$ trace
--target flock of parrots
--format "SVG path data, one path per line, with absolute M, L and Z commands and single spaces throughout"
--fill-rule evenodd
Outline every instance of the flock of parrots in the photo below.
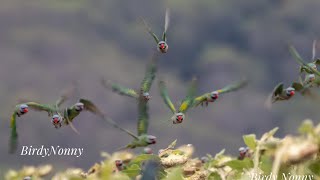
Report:
M 159 54 L 168 52 L 167 35 L 167 30 L 169 23 L 169 12 L 167 9 L 165 17 L 165 25 L 161 40 L 157 37 L 142 17 L 141 19 L 149 34 L 153 37 L 157 44 L 157 49 L 146 67 L 146 71 L 139 90 L 128 88 L 104 79 L 101 80 L 101 84 L 107 89 L 111 90 L 115 93 L 133 98 L 137 101 L 138 108 L 137 135 L 126 129 L 122 128 L 110 118 L 105 115 L 94 103 L 86 99 L 81 99 L 71 107 L 61 108 L 61 106 L 68 98 L 72 91 L 68 91 L 61 96 L 57 101 L 51 104 L 42 104 L 35 102 L 24 102 L 16 106 L 12 115 L 10 123 L 11 132 L 9 144 L 9 153 L 16 153 L 18 141 L 17 125 L 16 118 L 28 113 L 29 109 L 39 111 L 45 111 L 51 119 L 51 122 L 55 128 L 70 125 L 73 130 L 77 131 L 72 124 L 73 120 L 84 110 L 95 114 L 114 127 L 132 136 L 134 141 L 122 148 L 128 148 L 145 147 L 156 143 L 156 137 L 148 134 L 149 112 L 148 103 L 151 98 L 149 91 L 155 79 L 157 71 L 157 61 Z M 177 109 L 172 102 L 168 93 L 165 81 L 160 79 L 158 83 L 160 94 L 165 104 L 171 111 L 173 115 L 171 118 L 173 124 L 181 124 L 185 119 L 185 114 L 189 108 L 206 105 L 218 99 L 221 94 L 237 90 L 247 85 L 248 81 L 244 79 L 226 86 L 222 89 L 216 90 L 197 96 L 197 80 L 194 76 L 191 81 L 186 93 L 185 98 L 181 101 L 180 105 Z M 276 86 L 266 102 L 266 106 L 270 107 L 272 103 L 282 100 L 287 100 L 294 96 L 295 91 L 299 91 L 302 95 L 311 94 L 310 88 L 320 85 L 320 73 L 317 69 L 317 65 L 320 64 L 320 59 L 315 59 L 315 54 L 316 42 L 314 42 L 313 49 L 313 61 L 310 63 L 305 63 L 292 45 L 289 50 L 300 65 L 300 81 L 292 83 L 291 87 L 285 88 L 282 82 Z M 301 73 L 305 73 L 305 79 L 301 80 Z

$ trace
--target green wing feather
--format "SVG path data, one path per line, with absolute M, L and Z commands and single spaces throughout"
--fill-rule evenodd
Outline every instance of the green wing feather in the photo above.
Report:
M 160 94 L 163 100 L 166 105 L 172 112 L 172 113 L 176 113 L 176 110 L 171 100 L 169 95 L 168 94 L 167 88 L 165 82 L 161 80 L 160 82 L 159 80 L 159 84 Z
M 208 96 L 210 95 L 210 93 L 206 93 L 202 95 L 195 98 L 194 101 L 194 106 L 198 106 L 200 104 L 206 101 Z
M 246 80 L 241 80 L 241 81 L 228 85 L 221 89 L 220 89 L 216 91 L 220 94 L 227 93 L 233 91 L 235 91 L 246 86 L 248 83 L 248 81 Z
M 148 24 L 144 19 L 145 18 L 140 17 L 141 20 L 145 27 L 145 28 L 148 32 L 154 39 L 156 43 L 159 43 L 159 39 L 155 33 L 153 32 L 151 28 Z
M 292 87 L 296 90 L 294 91 L 300 91 L 305 88 L 304 87 L 301 83 L 296 82 L 293 82 L 291 86 Z
M 280 83 L 274 88 L 273 93 L 274 96 L 281 94 L 283 90 L 283 83 L 282 82 Z
M 103 116 L 103 119 L 109 124 L 113 126 L 113 127 L 118 129 L 124 132 L 133 137 L 133 138 L 138 140 L 138 137 L 128 130 L 123 128 L 122 128 L 110 118 L 106 116 Z
M 17 143 L 18 135 L 16 127 L 16 116 L 17 110 L 15 110 L 11 117 L 10 121 L 10 125 L 11 131 L 9 145 L 9 153 L 13 153 L 16 152 L 17 147 Z
M 138 106 L 138 128 L 137 126 L 138 136 L 139 136 L 143 134 L 147 134 L 148 126 L 149 117 L 148 110 L 148 105 L 147 101 L 145 101 L 142 97 L 139 99 Z
M 181 104 L 179 108 L 179 112 L 182 112 L 183 113 L 187 111 L 190 107 L 194 105 L 194 101 L 197 87 L 197 79 L 195 78 L 193 78 L 188 89 L 186 97 L 184 99 Z
M 300 72 L 305 71 L 309 73 L 313 73 L 319 76 L 320 76 L 320 72 L 316 70 L 315 70 L 312 68 L 305 62 L 303 60 L 299 54 L 294 47 L 290 45 L 289 48 L 290 53 L 294 56 L 294 58 L 302 67 L 300 68 Z
M 29 105 L 28 106 L 28 107 L 34 110 L 39 111 L 45 111 L 49 113 L 50 113 L 57 110 L 56 108 L 52 107 L 52 105 L 45 104 L 41 104 L 34 102 L 28 102 L 23 104 Z
M 58 108 L 68 99 L 73 95 L 71 94 L 74 94 L 76 87 L 76 83 L 74 83 L 76 82 L 72 83 L 71 87 L 66 89 L 63 93 L 62 91 L 62 94 L 56 102 L 56 104 L 55 102 L 57 108 Z
M 140 97 L 139 96 L 138 94 L 135 90 L 128 88 L 126 88 L 120 85 L 115 83 L 111 83 L 110 81 L 106 81 L 103 79 L 102 78 L 101 82 L 104 87 L 108 89 L 110 89 L 114 92 L 118 93 L 118 94 L 131 97 L 136 98 Z
M 162 37 L 162 40 L 166 42 L 167 41 L 167 37 L 166 33 L 168 28 L 170 19 L 169 18 L 169 9 L 166 9 L 165 21 L 165 25 L 164 30 Z
M 320 65 L 320 59 L 316 59 L 313 63 L 317 65 L 317 66 Z
M 81 99 L 78 101 L 84 104 L 85 111 L 86 110 L 98 115 L 103 116 L 102 110 L 101 112 L 98 107 L 92 102 L 89 100 L 85 99 Z
M 141 89 L 143 93 L 145 92 L 149 92 L 152 84 L 155 78 L 157 69 L 157 53 L 154 53 L 152 57 L 151 61 L 147 66 L 144 79 L 143 80 L 141 84 Z

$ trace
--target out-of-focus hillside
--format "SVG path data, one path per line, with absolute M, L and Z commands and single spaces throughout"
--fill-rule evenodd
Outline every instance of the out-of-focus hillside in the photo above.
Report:
M 0 52 L 1 56 L 0 75 L 0 100 L 2 104 L 0 112 L 0 170 L 0 176 L 6 169 L 19 167 L 23 164 L 33 165 L 51 163 L 62 169 L 67 166 L 74 166 L 86 169 L 100 158 L 100 151 L 111 152 L 130 141 L 131 137 L 116 130 L 89 113 L 83 113 L 73 122 L 81 134 L 77 135 L 68 126 L 57 130 L 52 127 L 45 113 L 32 112 L 18 119 L 19 142 L 18 153 L 22 145 L 32 146 L 47 145 L 55 145 L 84 148 L 84 155 L 79 158 L 69 157 L 53 157 L 45 158 L 30 156 L 8 155 L 9 118 L 19 97 L 46 103 L 55 101 L 63 89 L 76 79 L 79 83 L 78 95 L 67 103 L 72 104 L 80 97 L 91 99 L 112 118 L 125 127 L 135 132 L 136 126 L 136 105 L 134 100 L 117 95 L 104 89 L 98 81 L 103 77 L 133 88 L 138 88 L 144 73 L 145 64 L 151 57 L 155 44 L 138 19 L 142 15 L 159 35 L 163 29 L 165 8 L 170 7 L 171 17 L 168 33 L 169 52 L 160 57 L 159 70 L 157 75 L 168 81 L 169 92 L 176 103 L 185 96 L 187 86 L 192 76 L 196 75 L 199 80 L 199 94 L 219 88 L 246 76 L 250 79 L 250 84 L 245 89 L 223 96 L 206 109 L 199 108 L 190 110 L 184 123 L 174 126 L 166 120 L 172 116 L 160 98 L 156 83 L 152 86 L 151 94 L 153 98 L 150 102 L 150 132 L 158 137 L 158 143 L 151 147 L 157 150 L 177 138 L 181 144 L 192 143 L 197 147 L 196 155 L 214 154 L 225 147 L 230 154 L 237 154 L 238 147 L 243 145 L 240 135 L 252 133 L 259 135 L 275 126 L 279 126 L 281 130 L 280 135 L 294 132 L 301 119 L 309 118 L 317 120 L 319 116 L 316 102 L 298 95 L 288 102 L 276 104 L 272 110 L 265 109 L 263 105 L 265 99 L 276 84 L 281 81 L 288 85 L 298 78 L 298 66 L 289 53 L 288 44 L 293 43 L 304 58 L 311 59 L 312 39 L 319 38 L 320 22 L 316 21 L 316 15 L 320 2 L 316 0 L 283 0 L 261 1 L 239 0 L 241 1 L 173 0 L 169 2 L 140 0 L 133 1 L 101 0 L 51 0 L 2 0 L 0 8 Z

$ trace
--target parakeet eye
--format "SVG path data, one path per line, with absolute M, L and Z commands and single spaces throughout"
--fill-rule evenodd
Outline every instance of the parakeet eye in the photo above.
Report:
M 147 140 L 149 145 L 150 144 L 156 144 L 156 137 L 154 136 L 148 135 Z
M 145 100 L 149 100 L 151 97 L 149 93 L 148 92 L 144 92 L 146 93 L 143 93 L 143 96 Z
M 53 124 L 57 124 L 61 123 L 61 117 L 60 116 L 56 114 L 57 115 L 53 115 L 52 118 L 52 122 Z
M 23 113 L 27 113 L 28 111 L 28 105 L 24 104 L 21 104 L 20 107 L 20 112 Z
M 290 97 L 295 95 L 295 89 L 291 87 L 290 87 L 286 89 L 286 93 L 288 97 L 289 96 Z
M 115 164 L 117 167 L 121 167 L 123 165 L 123 161 L 121 160 L 117 160 L 116 159 Z
M 84 108 L 84 104 L 79 102 L 80 103 L 76 103 L 75 105 L 75 109 L 78 111 L 82 111 Z
M 147 147 L 145 147 L 143 151 L 145 154 L 152 154 L 153 153 L 151 148 Z
M 210 96 L 211 99 L 214 100 L 218 99 L 219 95 L 219 93 L 215 91 L 211 93 Z

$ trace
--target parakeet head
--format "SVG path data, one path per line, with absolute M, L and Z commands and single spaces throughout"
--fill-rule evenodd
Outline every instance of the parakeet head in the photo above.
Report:
M 308 82 L 313 82 L 315 79 L 315 75 L 313 74 L 308 74 L 307 79 Z
M 20 113 L 23 114 L 27 113 L 28 111 L 28 105 L 24 104 L 21 104 L 19 108 Z
M 151 96 L 150 96 L 149 92 L 145 92 L 143 93 L 143 97 L 146 101 L 150 100 Z
M 147 135 L 147 136 L 146 140 L 149 145 L 152 144 L 156 144 L 156 137 L 151 135 Z
M 214 92 L 211 92 L 208 100 L 210 102 L 214 102 L 217 98 L 218 100 L 219 95 L 220 94 L 216 91 L 212 91 Z
M 173 124 L 177 124 L 182 123 L 185 117 L 186 116 L 182 113 L 177 113 L 171 118 L 173 122 Z
M 79 102 L 75 104 L 75 109 L 78 111 L 82 111 L 84 108 L 84 104 L 80 102 Z
M 123 161 L 121 160 L 115 160 L 115 164 L 118 169 L 121 168 L 122 168 L 123 164 Z
M 308 63 L 308 67 L 309 65 L 312 69 L 317 70 L 317 68 L 316 64 L 312 63 Z
M 204 157 L 201 157 L 201 162 L 204 163 L 208 162 L 209 160 L 210 159 L 206 156 L 202 156 Z
M 291 87 L 288 88 L 284 91 L 286 91 L 286 95 L 289 97 L 291 97 L 295 95 L 295 89 Z
M 146 154 L 153 154 L 153 152 L 151 148 L 150 147 L 146 147 L 143 149 L 143 153 Z
M 164 41 L 160 41 L 158 44 L 158 50 L 162 53 L 166 53 L 168 49 L 168 46 L 166 42 Z
M 52 123 L 56 128 L 61 127 L 62 119 L 62 117 L 60 115 L 56 114 L 52 116 Z

